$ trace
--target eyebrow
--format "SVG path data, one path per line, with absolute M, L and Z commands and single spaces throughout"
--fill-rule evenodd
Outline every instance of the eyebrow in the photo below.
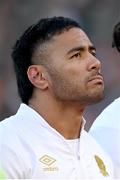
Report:
M 78 46 L 80 47 L 75 47 L 71 49 L 67 52 L 68 55 L 74 52 L 78 51 L 82 50 L 81 51 L 85 49 L 87 47 L 83 46 Z M 92 50 L 96 51 L 96 48 L 92 45 L 91 45 L 87 48 L 90 50 Z

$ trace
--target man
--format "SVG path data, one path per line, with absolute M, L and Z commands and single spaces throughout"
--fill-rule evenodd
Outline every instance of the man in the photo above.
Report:
M 99 102 L 103 97 L 104 84 L 102 75 L 100 74 L 101 66 L 100 62 L 96 57 L 95 47 L 94 47 L 89 39 L 78 23 L 71 19 L 62 17 L 55 17 L 51 18 L 42 19 L 36 24 L 29 27 L 17 42 L 13 50 L 12 55 L 17 79 L 18 89 L 22 102 L 17 114 L 0 123 L 0 135 L 1 139 L 0 144 L 0 160 L 1 166 L 9 178 L 28 178 L 51 179 L 67 179 L 100 178 L 107 178 L 112 177 L 112 165 L 107 156 L 93 138 L 84 131 L 84 125 L 85 121 L 83 117 L 83 113 L 87 105 Z
M 101 113 L 93 124 L 90 130 L 90 132 L 97 140 L 104 149 L 111 157 L 112 158 L 115 169 L 115 176 L 116 178 L 120 178 L 120 118 L 119 114 L 120 108 L 120 97 L 119 97 L 112 103 Z M 120 53 L 120 21 L 119 23 L 115 25 L 113 32 L 113 46 L 114 48 L 115 46 Z

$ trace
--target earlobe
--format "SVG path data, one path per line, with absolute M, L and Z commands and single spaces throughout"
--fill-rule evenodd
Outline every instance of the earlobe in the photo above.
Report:
M 28 78 L 33 85 L 38 88 L 42 90 L 46 89 L 48 87 L 48 83 L 46 75 L 45 70 L 42 66 L 38 65 L 31 65 L 28 69 L 27 73 L 28 77 Z

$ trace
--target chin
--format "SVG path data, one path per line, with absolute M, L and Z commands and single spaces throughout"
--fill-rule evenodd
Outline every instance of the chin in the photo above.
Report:
M 92 102 L 91 100 L 91 104 L 100 102 L 101 101 L 104 99 L 104 94 L 102 93 L 100 94 L 94 94 L 93 98 L 92 96 L 91 98 Z
M 104 91 L 102 90 L 98 90 L 96 91 L 92 91 L 88 96 L 88 100 L 90 103 L 88 104 L 92 104 L 97 103 L 103 100 L 104 98 Z

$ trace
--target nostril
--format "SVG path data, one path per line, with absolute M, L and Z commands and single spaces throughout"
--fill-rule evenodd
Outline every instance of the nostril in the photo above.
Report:
M 90 69 L 98 69 L 96 68 L 98 67 L 94 66 Z

